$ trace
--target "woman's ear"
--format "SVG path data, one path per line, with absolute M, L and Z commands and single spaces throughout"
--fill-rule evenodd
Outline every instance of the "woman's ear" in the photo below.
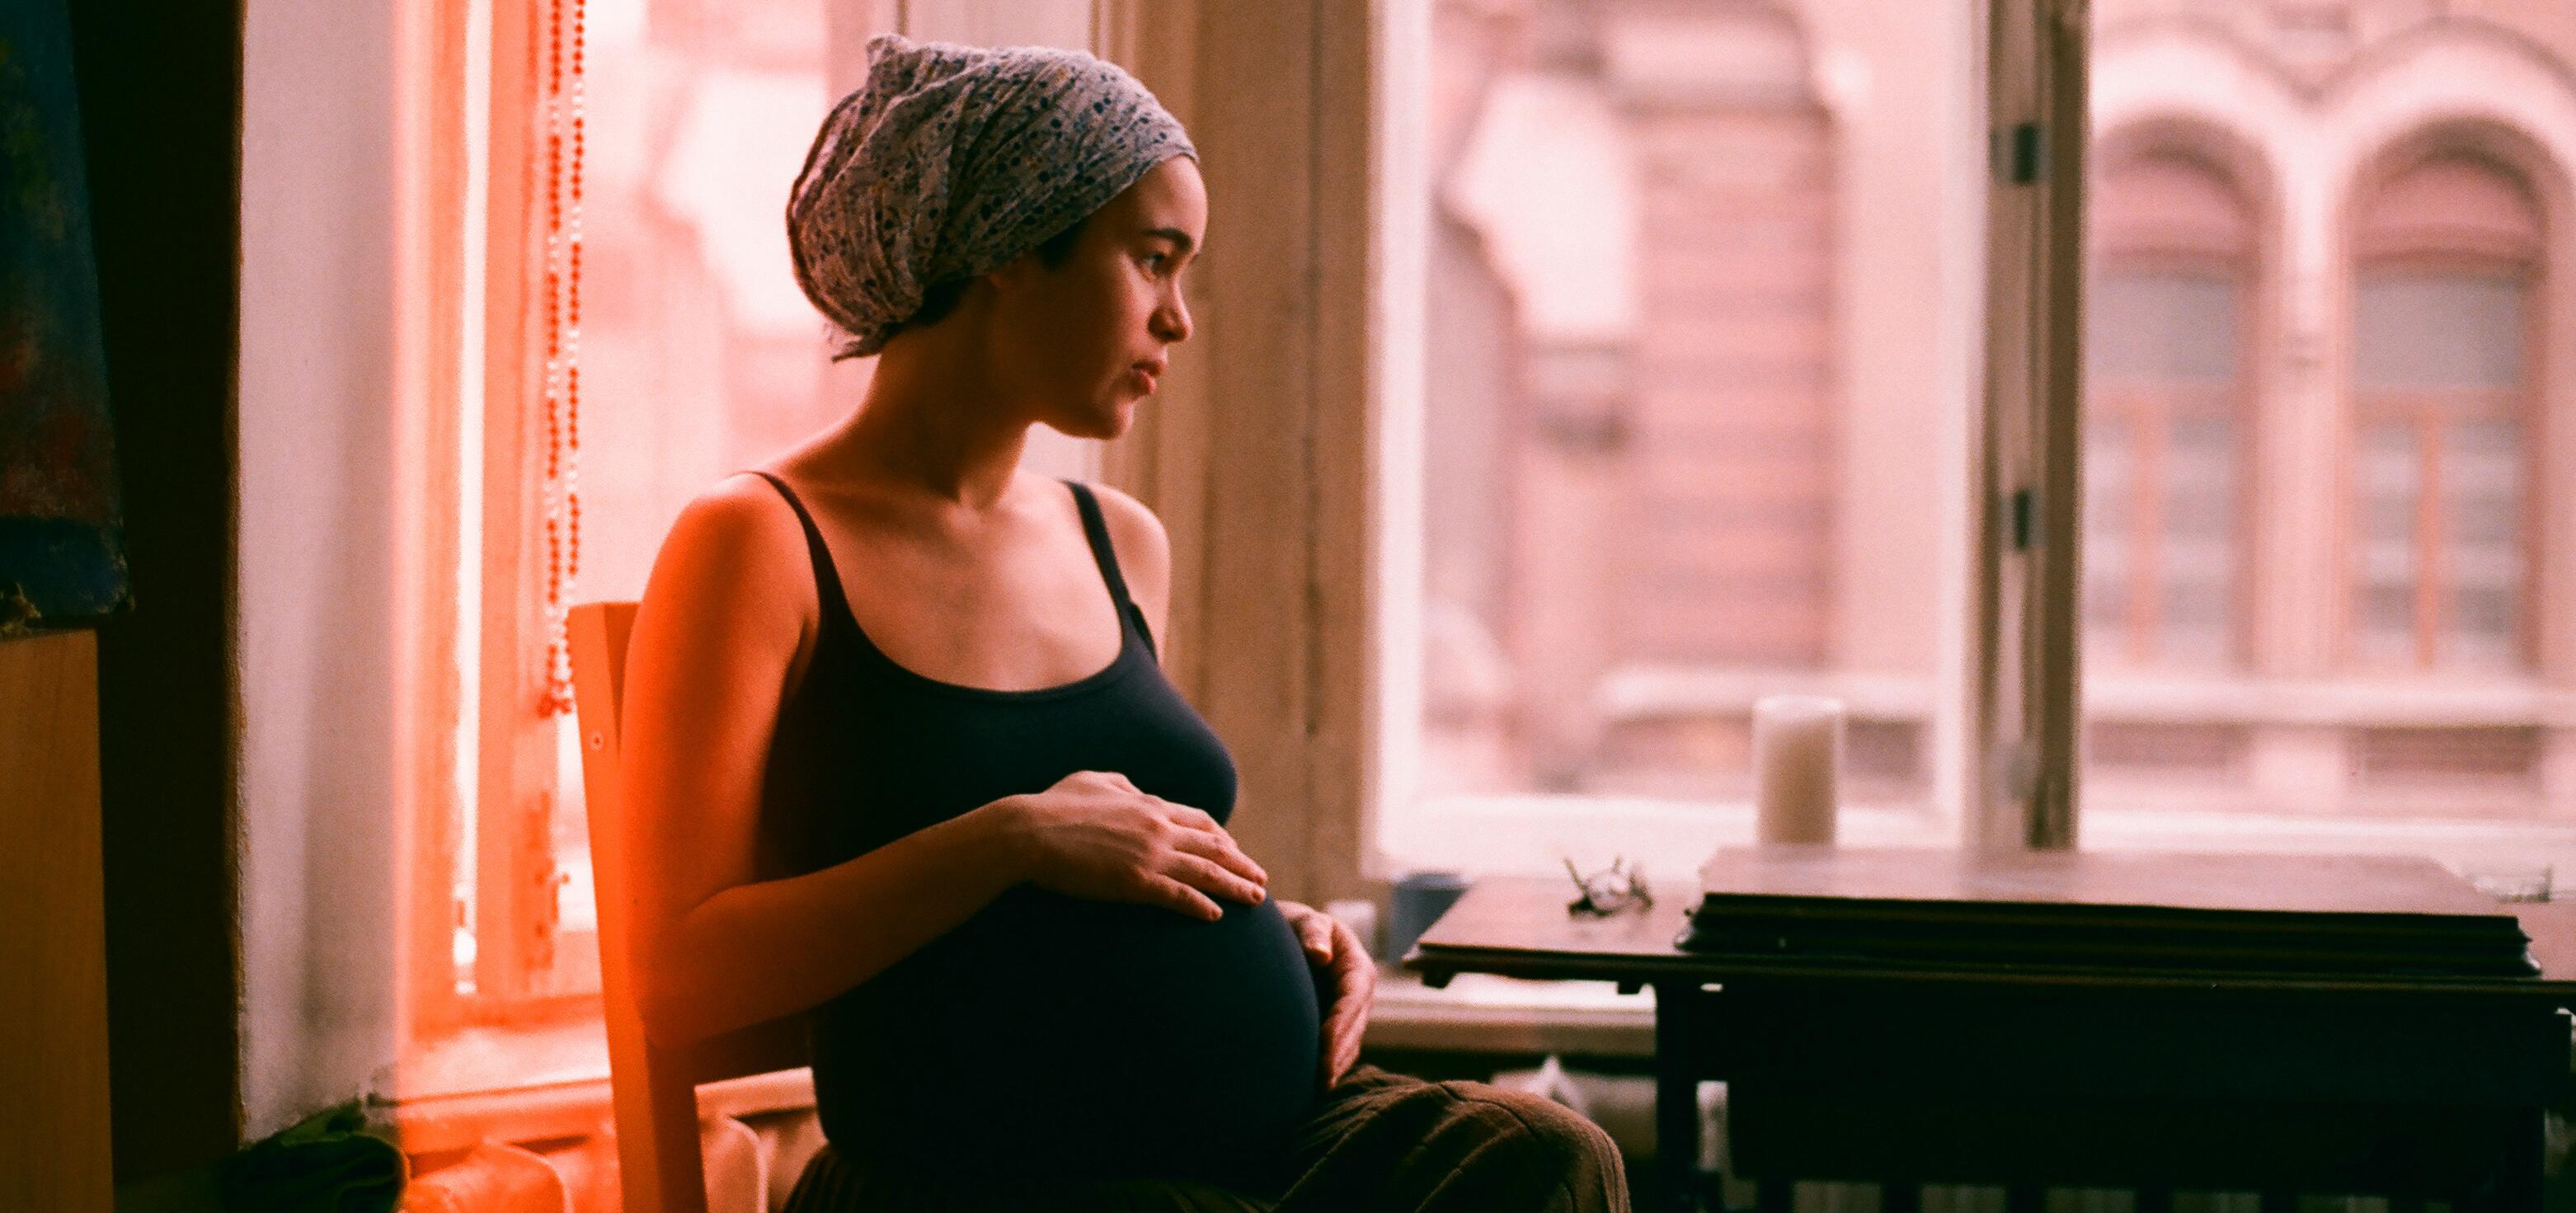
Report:
M 1036 282 L 1047 270 L 1035 252 L 1031 251 L 1018 256 L 982 276 L 982 281 L 998 293 L 1008 295 L 1020 293 Z

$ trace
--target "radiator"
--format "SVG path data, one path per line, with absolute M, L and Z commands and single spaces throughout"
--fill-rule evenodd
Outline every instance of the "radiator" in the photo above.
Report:
M 1550 1097 L 1591 1118 L 1618 1144 L 1633 1170 L 1649 1172 L 1656 1145 L 1653 1126 L 1655 1088 L 1653 1078 L 1569 1070 L 1552 1056 L 1538 1067 L 1494 1074 L 1494 1085 Z M 1735 1179 L 1726 1152 L 1725 1083 L 1705 1082 L 1699 1085 L 1701 1136 L 1698 1152 L 1701 1169 L 1722 1177 L 1711 1209 L 1749 1213 L 1757 1207 L 1758 1188 L 1754 1182 Z M 1802 1181 L 1796 1185 L 1792 1213 L 1877 1213 L 1880 1203 L 1877 1184 Z M 1919 1213 L 2006 1213 L 2006 1193 L 2001 1187 L 1928 1185 L 1920 1190 Z M 2042 1213 L 2135 1213 L 2135 1194 L 2125 1189 L 2051 1189 L 2046 1194 Z M 2260 1194 L 2175 1191 L 2169 1198 L 2168 1213 L 2262 1213 Z M 2550 1209 L 2566 1208 L 2559 1176 L 2576 1140 L 2576 1131 L 2555 1115 L 2549 1118 L 2545 1158 L 2549 1161 Z M 2295 1213 L 2391 1213 L 2389 1200 L 2377 1197 L 2304 1196 Z M 2429 1201 L 2419 1208 L 2447 1213 L 2445 1202 Z
M 533 1142 L 484 1144 L 451 1160 L 414 1158 L 415 1176 L 399 1207 L 402 1213 L 618 1213 L 620 1202 L 614 1137 L 604 1128 L 592 1133 Z M 811 1109 L 738 1118 L 716 1117 L 701 1126 L 710 1213 L 775 1213 L 823 1139 Z

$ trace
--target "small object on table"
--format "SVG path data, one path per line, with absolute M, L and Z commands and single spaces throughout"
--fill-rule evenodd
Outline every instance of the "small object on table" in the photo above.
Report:
M 1641 868 L 1628 865 L 1624 858 L 1614 857 L 1611 867 L 1587 876 L 1581 873 L 1569 857 L 1563 862 L 1578 891 L 1578 896 L 1567 905 L 1569 914 L 1607 917 L 1632 907 L 1651 909 L 1654 901 L 1645 883 Z
M 1844 734 L 1844 706 L 1839 699 L 1808 695 L 1773 695 L 1756 701 L 1752 728 L 1753 762 L 1758 840 L 1763 843 L 1831 844 L 1836 840 L 1837 780 Z

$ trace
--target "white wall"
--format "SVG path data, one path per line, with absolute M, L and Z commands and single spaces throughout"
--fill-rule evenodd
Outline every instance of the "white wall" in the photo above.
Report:
M 386 501 L 393 436 L 391 341 L 393 24 L 391 0 L 248 0 L 244 49 L 240 343 L 240 615 L 241 754 L 242 1093 L 249 1136 L 264 1136 L 308 1111 L 391 1078 L 396 1000 L 391 681 L 393 522 Z

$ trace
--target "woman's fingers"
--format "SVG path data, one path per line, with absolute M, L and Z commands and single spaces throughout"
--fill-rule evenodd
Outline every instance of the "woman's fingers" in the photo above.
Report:
M 1196 831 L 1223 834 L 1223 828 L 1212 815 L 1201 809 L 1147 794 L 1139 793 L 1156 806 L 1164 810 L 1169 818 L 1177 824 Z
M 1323 1045 L 1321 1061 L 1323 1084 L 1328 1088 L 1339 1081 L 1357 1061 L 1365 1029 L 1365 1015 L 1337 1000 L 1332 1014 L 1327 1017 L 1323 1026 Z
M 1283 900 L 1278 903 L 1281 912 L 1296 934 L 1311 966 L 1322 967 L 1331 963 L 1334 954 L 1331 918 L 1301 902 Z
M 1173 839 L 1174 847 L 1184 853 L 1199 856 L 1214 861 L 1246 879 L 1266 887 L 1267 881 L 1266 871 L 1240 851 L 1229 836 L 1220 831 L 1211 835 L 1188 830 Z
M 1356 1063 L 1370 1010 L 1373 1006 L 1376 967 L 1355 932 L 1338 920 L 1319 914 L 1330 930 L 1334 959 L 1329 969 L 1334 979 L 1334 996 L 1325 1031 L 1325 1050 L 1330 1070 L 1326 1078 L 1327 1086 L 1336 1081 Z
M 1258 905 L 1267 894 L 1261 884 L 1230 870 L 1216 861 L 1200 856 L 1184 853 L 1175 856 L 1169 871 L 1193 887 L 1251 905 Z
M 1223 910 L 1210 897 L 1185 883 L 1167 876 L 1147 874 L 1148 901 L 1211 923 L 1222 918 Z

